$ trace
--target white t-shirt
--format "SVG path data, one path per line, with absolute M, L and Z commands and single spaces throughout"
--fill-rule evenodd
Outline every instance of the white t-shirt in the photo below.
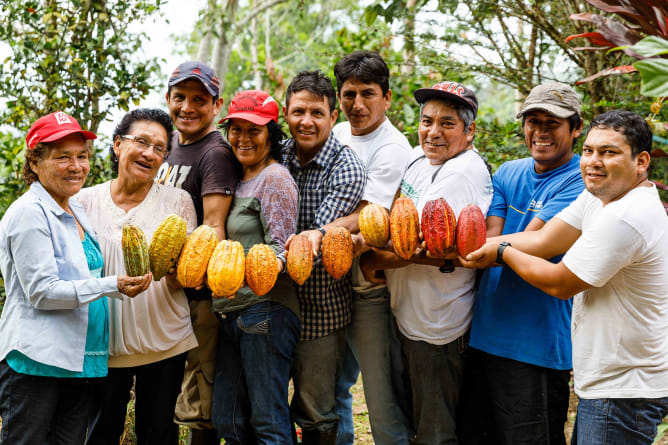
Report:
M 556 216 L 583 233 L 563 257 L 563 264 L 582 280 L 594 286 L 575 296 L 571 324 L 575 389 L 578 396 L 586 399 L 603 398 L 656 398 L 668 396 L 668 219 L 655 187 L 637 187 L 618 200 L 603 206 L 601 201 L 586 190 L 568 207 Z
M 391 298 L 391 306 L 401 333 L 409 339 L 439 345 L 450 343 L 465 333 L 469 327 L 473 314 L 475 270 L 457 267 L 453 273 L 443 274 L 434 266 L 411 264 L 405 267 L 386 271 Z M 444 198 L 458 217 L 462 209 L 470 204 L 476 204 L 485 215 L 491 203 L 493 191 L 491 177 L 482 158 L 473 150 L 468 150 L 441 165 L 431 165 L 429 160 L 425 158 L 418 160 L 408 168 L 401 185 L 402 196 L 411 198 L 416 206 L 420 217 L 426 201 Z M 422 150 L 418 149 L 415 157 L 423 156 Z
M 374 131 L 365 135 L 357 136 L 352 135 L 349 122 L 343 122 L 336 125 L 333 129 L 334 136 L 342 143 L 352 148 L 365 166 L 367 174 L 367 181 L 362 199 L 373 203 L 379 204 L 389 210 L 411 156 L 412 149 L 407 139 L 386 117 L 384 122 Z M 364 279 L 356 260 L 352 272 L 352 281 L 354 290 L 358 292 L 367 292 L 373 289 L 385 287 L 374 285 Z
M 171 289 L 164 278 L 157 282 L 153 281 L 147 290 L 133 298 L 109 299 L 110 325 L 109 346 L 110 350 L 109 367 L 123 367 L 138 366 L 155 362 L 178 355 L 197 346 L 197 341 L 193 333 L 188 303 L 184 291 Z M 80 191 L 77 197 L 84 207 L 91 224 L 97 233 L 104 260 L 104 275 L 126 275 L 121 242 L 123 225 L 130 223 L 137 225 L 143 230 L 149 244 L 155 230 L 169 214 L 177 214 L 186 220 L 188 233 L 195 229 L 197 222 L 195 210 L 190 195 L 181 189 L 154 183 L 143 202 L 127 212 L 116 206 L 111 197 L 110 181 Z

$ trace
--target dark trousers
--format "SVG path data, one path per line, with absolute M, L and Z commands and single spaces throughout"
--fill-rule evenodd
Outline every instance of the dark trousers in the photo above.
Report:
M 457 444 L 456 430 L 456 409 L 459 397 L 463 374 L 462 354 L 466 346 L 463 336 L 450 343 L 442 345 L 436 345 L 421 341 L 410 340 L 399 332 L 405 364 L 409 376 L 412 396 L 413 419 L 416 435 L 409 441 L 413 445 L 434 445 Z
M 161 361 L 141 366 L 125 368 L 109 368 L 109 374 L 97 387 L 101 408 L 97 417 L 91 419 L 90 434 L 86 445 L 117 445 L 123 432 L 131 388 L 135 378 L 135 431 L 139 445 L 178 445 L 178 427 L 173 421 L 175 404 L 179 393 L 184 371 L 186 353 Z
M 33 376 L 17 373 L 10 368 L 4 359 L 0 364 L 0 415 L 2 422 L 0 437 L 0 445 L 81 445 L 85 439 L 88 420 L 93 404 L 92 382 L 98 379 L 60 378 Z
M 458 436 L 462 445 L 561 445 L 565 445 L 564 425 L 567 418 L 570 390 L 569 386 L 570 370 L 557 370 L 533 365 L 489 354 L 470 347 L 467 352 L 465 371 L 465 380 L 459 412 Z

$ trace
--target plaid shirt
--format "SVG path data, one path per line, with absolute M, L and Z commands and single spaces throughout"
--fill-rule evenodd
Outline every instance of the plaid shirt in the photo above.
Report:
M 299 164 L 293 139 L 285 140 L 282 153 L 282 162 L 289 170 L 296 182 L 299 190 L 299 205 L 297 223 L 297 232 L 318 228 L 354 211 L 362 197 L 366 181 L 366 174 L 364 166 L 352 149 L 341 144 L 331 133 L 329 138 L 316 156 L 303 167 Z M 352 301 L 352 288 L 349 273 L 337 281 L 327 273 L 320 261 L 316 261 L 309 279 L 301 286 L 297 286 L 302 320 L 302 341 L 320 338 L 351 323 Z

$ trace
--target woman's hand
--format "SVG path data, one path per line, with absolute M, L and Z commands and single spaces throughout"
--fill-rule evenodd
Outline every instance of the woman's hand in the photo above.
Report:
M 134 277 L 130 277 L 125 275 L 121 276 L 118 276 L 118 287 L 119 291 L 128 296 L 132 298 L 144 291 L 148 288 L 151 283 L 152 279 L 152 273 L 149 272 L 148 274 L 142 276 Z
M 165 276 L 166 282 L 169 288 L 175 290 L 182 289 L 183 287 L 176 277 L 176 269 L 177 268 L 174 267 L 170 268 Z

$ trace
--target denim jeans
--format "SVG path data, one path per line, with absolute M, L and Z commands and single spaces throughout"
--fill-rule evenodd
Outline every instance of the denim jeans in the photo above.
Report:
M 87 424 L 93 405 L 93 392 L 90 385 L 97 379 L 73 378 L 61 378 L 34 376 L 14 372 L 4 359 L 0 364 L 0 415 L 2 422 L 0 437 L 0 445 L 33 445 L 37 444 L 62 445 L 81 445 L 85 439 Z
M 117 445 L 122 437 L 133 383 L 135 387 L 135 430 L 138 445 L 178 445 L 178 426 L 173 421 L 176 402 L 181 386 L 186 357 L 186 352 L 156 362 L 134 367 L 110 368 L 107 377 L 99 379 L 95 386 L 97 403 L 100 405 L 96 416 L 91 417 L 86 445 Z
M 361 367 L 364 391 L 374 443 L 378 445 L 395 445 L 408 444 L 408 440 L 413 435 L 411 423 L 406 413 L 410 410 L 406 403 L 401 403 L 393 385 L 394 377 L 402 372 L 401 347 L 392 320 L 388 288 L 382 288 L 362 294 L 355 293 L 353 299 L 353 321 L 346 329 L 348 346 L 345 350 L 341 375 L 337 379 L 337 412 L 341 418 L 337 440 L 337 445 L 353 445 L 352 416 L 352 397 L 349 391 L 350 387 L 355 384 Z M 348 395 L 349 404 L 343 403 Z
M 225 439 L 225 444 L 292 444 L 292 429 L 288 401 L 288 386 L 295 348 L 300 334 L 300 323 L 296 314 L 280 303 L 265 301 L 242 310 L 228 313 L 222 319 L 216 357 L 216 368 L 213 389 L 212 421 L 220 436 Z
M 658 426 L 668 413 L 668 397 L 656 399 L 644 399 L 640 398 L 624 399 L 579 399 L 576 422 L 572 438 L 571 445 L 651 445 L 656 435 Z
M 466 347 L 464 337 L 460 337 L 450 343 L 442 345 L 436 345 L 421 341 L 414 341 L 399 333 L 403 352 L 410 379 L 413 403 L 413 417 L 416 431 L 416 435 L 409 441 L 413 445 L 456 445 L 458 442 L 456 434 L 456 412 L 463 375 L 463 365 L 462 354 Z
M 315 430 L 326 432 L 336 431 L 338 427 L 338 417 L 335 407 L 335 388 L 336 376 L 340 373 L 342 362 L 342 356 L 346 341 L 344 327 L 318 339 L 300 341 L 295 350 L 295 359 L 293 371 L 294 394 L 291 407 L 292 416 L 295 421 L 304 431 Z

